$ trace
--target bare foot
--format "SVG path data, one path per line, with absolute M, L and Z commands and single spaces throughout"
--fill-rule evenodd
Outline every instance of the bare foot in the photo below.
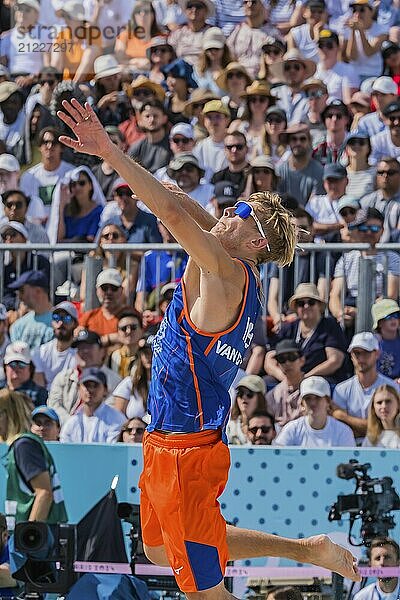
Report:
M 328 569 L 354 581 L 361 581 L 361 576 L 358 571 L 356 558 L 347 549 L 335 543 L 326 535 L 318 535 L 303 539 L 304 544 L 305 554 L 306 561 L 312 564 Z

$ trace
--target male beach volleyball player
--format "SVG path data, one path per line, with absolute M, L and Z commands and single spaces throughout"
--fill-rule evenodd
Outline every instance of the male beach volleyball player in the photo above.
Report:
M 268 193 L 253 194 L 249 200 L 226 210 L 219 222 L 184 194 L 164 187 L 153 176 L 124 154 L 111 142 L 91 107 L 74 101 L 63 103 L 64 111 L 57 114 L 72 130 L 77 139 L 61 136 L 60 141 L 78 151 L 99 156 L 111 165 L 170 231 L 190 256 L 182 281 L 176 290 L 153 345 L 153 365 L 149 404 L 151 419 L 144 441 L 144 469 L 140 480 L 142 532 L 146 555 L 158 565 L 172 565 L 180 589 L 190 598 L 219 599 L 232 597 L 222 584 L 226 561 L 265 556 L 280 556 L 321 566 L 355 580 L 360 579 L 352 554 L 323 535 L 297 540 L 226 526 L 217 499 L 225 487 L 229 468 L 229 454 L 225 432 L 230 406 L 228 390 L 246 349 L 250 345 L 260 302 L 260 292 L 257 265 L 273 259 L 282 265 L 290 263 L 293 257 L 296 236 L 288 213 L 282 208 L 278 196 Z

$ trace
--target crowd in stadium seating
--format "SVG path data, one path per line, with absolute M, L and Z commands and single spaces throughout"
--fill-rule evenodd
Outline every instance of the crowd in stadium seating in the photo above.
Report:
M 299 230 L 299 243 L 318 243 L 319 252 L 297 249 L 294 265 L 281 269 L 274 263 L 262 268 L 265 296 L 252 344 L 232 388 L 232 411 L 228 429 L 229 442 L 242 445 L 365 446 L 400 447 L 400 258 L 398 249 L 379 249 L 379 242 L 400 242 L 400 12 L 396 2 L 363 0 L 69 0 L 2 0 L 0 15 L 0 241 L 25 247 L 1 253 L 0 358 L 0 388 L 24 395 L 32 413 L 32 431 L 46 440 L 68 442 L 140 443 L 149 417 L 146 404 L 151 374 L 152 340 L 187 264 L 185 251 L 152 250 L 154 243 L 175 243 L 173 237 L 108 163 L 63 147 L 58 138 L 67 128 L 57 115 L 63 100 L 73 98 L 91 103 L 112 141 L 166 185 L 175 185 L 217 218 L 239 199 L 267 189 L 279 193 Z M 376 271 L 371 302 L 371 331 L 358 331 L 357 318 L 360 262 L 372 256 Z M 368 249 L 323 252 L 326 242 L 369 245 Z M 71 251 L 36 250 L 35 244 L 70 244 Z M 147 253 L 129 250 L 130 243 L 150 244 Z M 86 266 L 94 258 L 100 266 L 96 279 Z M 95 243 L 86 254 L 73 248 L 76 243 Z M 111 244 L 125 244 L 125 251 L 111 252 Z

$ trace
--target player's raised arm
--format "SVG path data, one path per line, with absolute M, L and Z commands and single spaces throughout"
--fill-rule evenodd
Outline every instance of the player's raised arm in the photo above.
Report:
M 75 135 L 76 139 L 66 136 L 60 136 L 60 141 L 69 147 L 77 151 L 98 156 L 109 163 L 129 185 L 147 206 L 165 225 L 171 232 L 177 240 L 201 268 L 213 272 L 221 272 L 228 276 L 230 267 L 237 269 L 235 265 L 216 237 L 203 230 L 189 212 L 183 208 L 178 196 L 172 191 L 168 189 L 137 163 L 126 155 L 113 144 L 93 110 L 87 102 L 83 107 L 75 98 L 71 102 L 63 101 L 64 111 L 58 111 L 58 117 L 69 126 Z M 210 229 L 216 221 L 204 218 L 205 229 Z

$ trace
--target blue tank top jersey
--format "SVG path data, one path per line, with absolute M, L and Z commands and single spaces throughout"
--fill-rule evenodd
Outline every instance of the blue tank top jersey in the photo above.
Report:
M 198 432 L 203 430 L 221 428 L 223 441 L 227 443 L 225 430 L 230 411 L 231 403 L 228 391 L 237 373 L 245 352 L 252 342 L 255 324 L 260 305 L 257 280 L 249 265 L 239 260 L 245 271 L 245 286 L 242 307 L 235 323 L 225 331 L 218 333 L 208 333 L 200 330 L 191 322 L 187 307 L 183 281 L 178 285 L 153 343 L 153 352 L 152 375 L 148 403 L 151 422 L 147 429 L 151 432 L 155 429 L 174 432 Z

